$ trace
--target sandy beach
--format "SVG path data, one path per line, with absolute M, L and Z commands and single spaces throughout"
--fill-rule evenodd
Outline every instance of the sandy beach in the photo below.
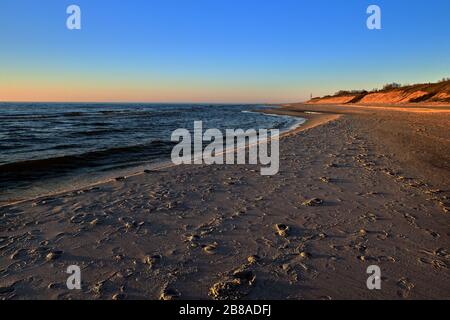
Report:
M 450 299 L 449 247 L 450 179 L 450 107 L 333 106 L 292 104 L 270 112 L 304 117 L 308 119 L 305 125 L 282 137 L 280 145 L 280 173 L 274 176 L 260 176 L 259 166 L 241 165 L 182 165 L 123 178 L 81 190 L 0 207 L 0 298 L 7 299 L 379 299 Z M 77 264 L 82 270 L 82 289 L 70 291 L 66 288 L 67 268 Z M 371 265 L 379 266 L 382 273 L 382 290 L 368 290 L 366 268 Z

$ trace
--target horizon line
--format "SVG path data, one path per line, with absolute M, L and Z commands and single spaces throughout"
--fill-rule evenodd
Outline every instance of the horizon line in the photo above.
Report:
M 0 103 L 58 103 L 75 104 L 79 103 L 92 104 L 100 104 L 104 103 L 111 104 L 119 104 L 123 103 L 130 104 L 200 104 L 223 105 L 231 105 L 235 104 L 248 105 L 260 104 L 265 105 L 277 105 L 293 103 L 301 103 L 304 101 L 296 102 L 217 102 L 187 101 L 183 102 L 177 101 L 179 102 L 165 101 L 36 101 L 28 100 L 6 101 L 0 100 Z

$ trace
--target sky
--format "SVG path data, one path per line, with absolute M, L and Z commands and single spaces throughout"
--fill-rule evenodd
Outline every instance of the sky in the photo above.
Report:
M 0 0 L 0 101 L 178 102 L 265 103 L 304 101 L 310 97 L 333 93 L 341 89 L 372 89 L 393 81 L 405 84 L 424 82 L 434 82 L 450 75 L 450 1 L 446 0 L 314 0 L 69 0 Z M 381 8 L 382 30 L 369 30 L 366 25 L 367 7 L 374 3 Z M 77 4 L 81 10 L 81 30 L 67 30 L 67 6 Z

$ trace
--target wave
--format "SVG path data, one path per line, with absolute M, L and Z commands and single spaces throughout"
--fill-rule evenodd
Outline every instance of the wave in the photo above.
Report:
M 107 116 L 116 115 L 122 116 L 135 115 L 151 115 L 155 113 L 154 111 L 150 110 L 102 110 L 98 112 L 97 115 L 109 115 Z
M 258 114 L 264 116 L 276 117 L 286 121 L 284 121 L 280 122 L 275 125 L 274 129 L 279 129 L 284 132 L 287 131 L 295 130 L 306 122 L 306 119 L 300 117 L 280 114 L 276 114 L 266 113 L 255 111 L 245 110 L 240 112 L 243 112 L 241 113 Z
M 64 115 L 62 116 L 69 117 L 78 117 L 86 115 L 82 112 L 67 112 L 62 114 Z
M 172 148 L 176 143 L 169 141 L 155 140 L 147 144 L 136 145 L 121 147 L 116 147 L 107 149 L 88 152 L 80 154 L 62 156 L 50 158 L 21 161 L 0 165 L 0 180 L 4 182 L 7 181 L 15 181 L 22 179 L 38 178 L 47 175 L 56 175 L 76 169 L 116 165 L 133 162 L 159 158 L 164 155 L 169 154 Z
M 127 131 L 126 129 L 118 129 L 113 128 L 109 129 L 101 129 L 97 130 L 85 131 L 76 132 L 69 134 L 72 136 L 92 136 L 109 134 L 114 133 L 123 133 Z
M 46 115 L 26 114 L 19 114 L 17 115 L 1 115 L 0 117 L 0 121 L 25 120 L 25 121 L 30 120 L 50 119 L 52 119 L 60 117 L 60 115 Z

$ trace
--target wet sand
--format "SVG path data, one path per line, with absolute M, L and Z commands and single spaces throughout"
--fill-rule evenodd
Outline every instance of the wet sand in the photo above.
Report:
M 105 183 L 78 191 L 23 202 L 0 208 L 0 298 L 8 299 L 294 299 L 450 299 L 449 247 L 450 173 L 450 114 L 444 108 L 438 112 L 415 112 L 351 106 L 307 106 L 298 104 L 274 112 L 306 117 L 310 120 L 303 128 L 283 137 L 280 144 L 280 174 L 273 176 L 260 176 L 260 167 L 247 165 L 177 166 Z M 65 286 L 68 265 L 81 266 L 82 290 L 69 291 Z M 366 268 L 378 264 L 382 273 L 382 290 L 368 290 Z M 323 114 L 302 113 L 312 110 Z

